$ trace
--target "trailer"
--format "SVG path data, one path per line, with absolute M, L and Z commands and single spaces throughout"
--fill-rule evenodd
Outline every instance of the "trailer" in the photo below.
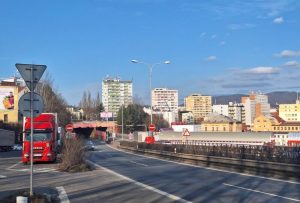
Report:
M 15 133 L 14 131 L 4 130 L 5 129 L 0 129 L 0 151 L 11 151 L 13 148 L 14 143 L 15 145 Z

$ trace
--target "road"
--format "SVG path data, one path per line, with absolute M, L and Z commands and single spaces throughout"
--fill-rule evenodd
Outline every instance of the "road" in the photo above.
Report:
M 56 170 L 58 164 L 34 164 L 34 191 L 41 193 L 45 192 L 49 194 L 58 195 L 62 187 L 66 193 L 68 200 L 63 203 L 80 203 L 84 202 L 87 203 L 110 202 L 118 203 L 129 202 L 156 202 L 169 203 L 174 201 L 170 198 L 153 191 L 146 189 L 110 172 L 103 169 L 97 169 L 92 171 L 76 173 L 72 173 L 60 172 Z M 21 190 L 29 187 L 29 165 L 24 165 L 20 162 L 21 152 L 6 152 L 4 153 L 0 153 L 0 199 L 7 196 L 17 190 Z M 102 153 L 96 151 L 94 153 Z
M 144 157 L 122 152 L 103 144 L 96 145 L 97 150 L 93 152 L 89 152 L 89 159 L 96 166 L 96 170 L 74 174 L 56 171 L 57 164 L 34 164 L 34 187 L 35 191 L 45 191 L 52 194 L 59 194 L 61 189 L 65 191 L 69 201 L 65 202 L 78 203 L 83 202 L 87 203 L 102 202 L 127 203 L 142 202 L 149 203 L 160 202 L 164 203 L 175 202 L 289 202 L 300 202 L 300 183 L 281 180 L 275 180 L 236 173 L 190 166 L 167 161 Z M 20 152 L 10 152 L 8 153 L 0 153 L 0 199 L 13 191 L 29 187 L 29 165 L 25 166 L 20 163 Z
M 172 201 L 187 202 L 273 202 L 300 202 L 300 183 L 296 182 L 273 179 L 250 175 L 198 167 L 167 161 L 122 152 L 105 145 L 97 146 L 98 151 L 91 153 L 89 159 L 97 166 L 102 169 L 107 169 L 108 172 L 132 183 L 144 188 L 150 192 L 154 192 L 160 195 L 160 198 L 165 197 Z M 148 199 L 146 195 L 143 202 L 161 202 L 160 199 Z M 133 200 L 131 202 L 140 202 Z

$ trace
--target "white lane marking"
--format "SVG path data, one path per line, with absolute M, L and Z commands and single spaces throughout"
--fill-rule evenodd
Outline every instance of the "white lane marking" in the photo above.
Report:
M 35 167 L 34 172 L 39 173 L 54 172 L 59 172 L 55 169 L 51 168 L 36 168 Z M 30 169 L 26 168 L 24 169 L 6 169 L 10 171 L 25 172 L 30 171 Z
M 115 172 L 109 169 L 99 165 L 91 161 L 87 160 L 85 160 L 89 163 L 93 165 L 96 167 L 100 168 L 116 176 L 133 183 L 137 185 L 152 191 L 167 197 L 173 200 L 185 203 L 191 203 L 190 201 L 183 199 L 179 197 L 166 192 L 165 192 L 153 187 L 142 183 L 134 180 L 128 177 Z
M 5 178 L 8 176 L 0 175 L 0 179 Z
M 51 168 L 37 168 L 33 170 L 38 173 L 55 172 L 59 172 L 55 169 Z
M 59 186 L 61 187 L 56 187 L 57 190 L 59 194 L 59 198 L 61 201 L 61 203 L 70 203 L 69 199 L 68 198 L 67 194 L 64 188 L 65 187 Z
M 247 176 L 252 177 L 269 180 L 280 182 L 288 183 L 293 184 L 300 185 L 300 182 L 284 180 L 273 178 L 266 177 L 260 176 L 244 173 L 235 172 L 231 171 L 228 171 L 220 169 L 199 166 L 186 163 L 183 163 L 159 158 L 146 156 L 129 152 L 114 148 L 108 145 L 105 145 L 112 149 L 129 154 L 146 158 L 152 159 L 169 162 L 172 163 L 198 168 L 209 170 L 217 171 L 227 173 L 237 174 L 243 176 Z
M 238 189 L 245 190 L 257 193 L 259 193 L 271 196 L 285 199 L 293 201 L 300 202 L 300 200 L 298 199 L 291 198 L 278 195 L 270 193 L 264 192 L 257 190 L 247 188 L 243 187 L 241 187 L 225 183 L 222 184 L 229 187 L 233 187 Z
M 15 164 L 7 168 L 7 170 L 9 170 L 15 167 L 21 163 L 21 161 L 20 161 Z
M 150 166 L 145 164 L 144 164 L 133 161 L 129 161 L 132 163 L 139 165 L 146 166 L 144 167 Z
M 0 162 L 2 160 L 12 160 L 19 159 L 20 160 L 22 158 L 18 157 L 12 157 L 10 158 L 0 158 Z

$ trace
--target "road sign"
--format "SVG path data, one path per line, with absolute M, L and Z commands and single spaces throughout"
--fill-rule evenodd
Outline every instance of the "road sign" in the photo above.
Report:
M 47 67 L 46 65 L 42 65 L 26 64 L 15 64 L 15 65 L 26 84 L 30 91 L 34 91 L 35 88 L 37 84 L 42 76 L 44 72 Z M 30 84 L 33 83 L 32 85 Z
M 31 116 L 30 105 L 30 92 L 26 93 L 19 99 L 19 110 L 22 115 L 26 117 L 30 117 Z M 37 93 L 33 93 L 33 116 L 36 117 L 42 113 L 44 109 L 44 105 L 42 97 L 38 94 Z
M 154 124 L 150 124 L 149 126 L 149 130 L 153 132 L 155 131 L 155 125 Z
M 186 136 L 190 136 L 190 133 L 188 129 L 186 128 L 184 129 L 183 130 L 183 134 L 181 135 Z

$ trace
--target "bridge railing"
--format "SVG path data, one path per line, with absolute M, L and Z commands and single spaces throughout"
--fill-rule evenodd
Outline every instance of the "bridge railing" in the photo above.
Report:
M 150 144 L 134 142 L 126 141 L 121 141 L 120 144 L 122 146 L 143 149 L 155 150 L 160 151 L 165 151 L 177 153 L 191 154 L 200 155 L 222 157 L 233 158 L 253 160 L 274 162 L 281 163 L 300 164 L 300 147 L 292 147 L 272 146 L 274 147 L 266 146 L 244 146 L 222 145 L 218 146 L 196 145 L 189 145 L 179 144 L 163 143 Z

